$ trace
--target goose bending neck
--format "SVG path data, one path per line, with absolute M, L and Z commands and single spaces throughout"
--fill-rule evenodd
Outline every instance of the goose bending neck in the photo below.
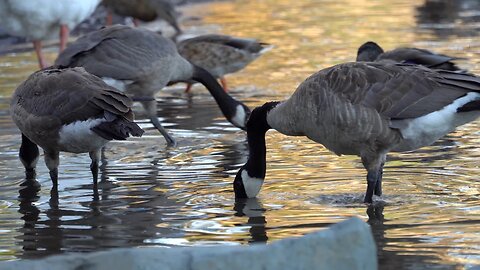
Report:
M 279 102 L 270 102 L 253 110 L 247 124 L 247 137 L 249 152 L 248 161 L 237 174 L 233 184 L 236 198 L 251 198 L 256 197 L 260 190 L 266 175 L 266 148 L 265 133 L 271 128 L 267 121 L 267 115 Z
M 230 95 L 226 93 L 216 80 L 209 72 L 202 68 L 197 66 L 193 66 L 193 72 L 192 79 L 199 82 L 205 86 L 214 98 L 221 110 L 224 116 L 235 126 L 245 130 L 246 122 L 250 113 L 250 111 L 247 106 L 231 97 Z

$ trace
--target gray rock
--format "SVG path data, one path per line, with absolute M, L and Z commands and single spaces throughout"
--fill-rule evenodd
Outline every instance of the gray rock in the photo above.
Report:
M 196 270 L 273 270 L 286 269 L 290 270 L 301 269 L 309 270 L 319 269 L 353 270 L 358 269 L 373 270 L 377 269 L 377 260 L 376 247 L 369 226 L 358 218 L 352 218 L 346 221 L 334 225 L 327 229 L 298 238 L 280 240 L 268 245 L 256 244 L 249 246 L 230 246 L 175 248 L 140 248 L 118 249 L 87 254 L 56 255 L 45 259 L 7 262 L 0 263 L 0 269 L 9 270 L 18 270 L 22 269 L 37 270 L 49 269 L 54 270 L 74 270 L 83 269 L 108 270 L 112 269 L 119 270 L 147 270 L 151 269 L 174 270 L 183 270 L 187 269 Z

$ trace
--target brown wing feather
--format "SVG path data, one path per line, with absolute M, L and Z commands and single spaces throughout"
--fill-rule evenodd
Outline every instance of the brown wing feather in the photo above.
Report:
M 65 51 L 60 54 L 55 62 L 55 65 L 66 67 L 75 67 L 79 66 L 84 67 L 87 71 L 100 77 L 108 77 L 120 80 L 135 80 L 141 76 L 146 68 L 150 66 L 156 61 L 176 53 L 176 47 L 171 41 L 153 32 L 143 29 L 137 29 L 126 26 L 115 25 L 111 27 L 107 27 L 90 33 L 80 38 L 70 45 Z
M 440 109 L 462 96 L 471 91 L 480 92 L 480 79 L 471 75 L 443 71 L 439 72 L 418 66 L 395 64 L 369 63 L 345 63 L 319 72 L 306 80 L 324 80 L 328 89 L 351 104 L 361 104 L 366 107 L 373 108 L 385 117 L 398 119 L 418 117 Z
M 12 101 L 12 106 L 20 106 L 28 113 L 35 116 L 50 116 L 58 118 L 61 124 L 67 124 L 79 120 L 83 121 L 93 117 L 98 117 L 103 115 L 105 111 L 109 112 L 127 119 L 132 119 L 132 113 L 130 107 L 132 103 L 131 99 L 107 85 L 99 78 L 91 74 L 80 68 L 72 69 L 60 69 L 42 70 L 33 74 L 22 84 L 17 88 Z

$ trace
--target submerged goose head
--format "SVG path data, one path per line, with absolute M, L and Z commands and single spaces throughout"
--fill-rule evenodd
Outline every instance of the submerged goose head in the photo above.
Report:
M 367 188 L 364 201 L 371 204 L 374 194 L 380 196 L 382 192 L 382 175 L 387 153 L 391 151 L 411 151 L 433 143 L 459 126 L 474 120 L 480 115 L 480 77 L 447 71 L 435 71 L 420 66 L 399 64 L 366 62 L 368 63 L 345 63 L 322 70 L 312 75 L 301 84 L 289 99 L 281 102 L 270 102 L 253 110 L 247 125 L 247 136 L 249 151 L 248 161 L 238 172 L 233 183 L 236 198 L 249 198 L 257 196 L 265 179 L 266 169 L 266 155 L 265 132 L 272 128 L 285 135 L 298 136 L 306 136 L 310 139 L 321 144 L 338 155 L 356 155 L 361 157 L 361 161 L 367 172 Z

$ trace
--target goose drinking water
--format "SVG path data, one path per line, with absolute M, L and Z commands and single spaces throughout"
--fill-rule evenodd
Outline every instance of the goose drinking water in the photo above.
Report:
M 212 75 L 202 68 L 194 65 L 182 57 L 178 52 L 174 43 L 170 40 L 154 32 L 148 30 L 118 25 L 92 32 L 78 39 L 68 47 L 65 51 L 61 53 L 55 62 L 56 65 L 66 67 L 83 67 L 89 72 L 102 78 L 105 82 L 130 95 L 133 99 L 141 102 L 154 126 L 158 129 L 165 138 L 168 145 L 175 145 L 175 141 L 163 127 L 157 117 L 157 106 L 154 95 L 168 84 L 193 80 L 200 82 L 207 88 L 217 103 L 225 117 L 234 125 L 240 128 L 244 128 L 250 111 L 247 106 L 228 95 L 218 83 Z
M 414 150 L 431 144 L 459 126 L 475 120 L 480 114 L 480 78 L 472 75 L 455 73 L 448 71 L 435 71 L 420 66 L 401 64 L 360 62 L 340 64 L 317 72 L 301 83 L 290 98 L 281 102 L 269 102 L 253 110 L 247 124 L 247 135 L 249 150 L 248 162 L 238 171 L 233 185 L 236 198 L 249 198 L 257 196 L 265 179 L 266 173 L 266 156 L 265 133 L 272 128 L 283 134 L 291 136 L 304 136 L 323 145 L 337 155 L 358 155 L 367 171 L 367 189 L 364 201 L 371 204 L 373 194 L 380 196 L 382 192 L 381 184 L 384 165 L 387 153 L 391 151 L 399 152 Z
M 29 76 L 16 90 L 12 96 L 11 107 L 12 118 L 22 133 L 22 143 L 20 149 L 20 159 L 25 167 L 27 178 L 33 178 L 39 154 L 37 145 L 43 149 L 45 154 L 45 162 L 49 170 L 53 186 L 52 190 L 56 190 L 58 181 L 59 152 L 88 153 L 92 161 L 90 167 L 93 177 L 94 187 L 96 187 L 98 175 L 98 166 L 101 148 L 111 140 L 124 140 L 130 136 L 142 136 L 143 130 L 133 122 L 132 101 L 126 95 L 107 85 L 99 78 L 86 72 L 83 68 L 74 68 L 72 69 L 46 69 L 38 71 Z

